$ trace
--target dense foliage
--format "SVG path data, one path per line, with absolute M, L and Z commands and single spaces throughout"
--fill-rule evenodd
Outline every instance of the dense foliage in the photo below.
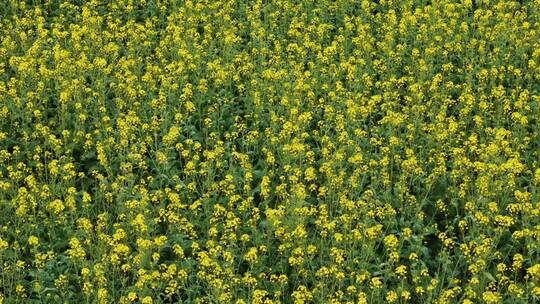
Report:
M 2 0 L 0 8 L 0 303 L 533 303 L 540 295 L 540 1 L 451 0 L 235 0 L 224 1 L 138 0 Z

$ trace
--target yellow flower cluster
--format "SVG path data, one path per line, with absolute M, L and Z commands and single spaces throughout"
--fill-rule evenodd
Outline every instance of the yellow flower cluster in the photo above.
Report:
M 0 292 L 0 303 L 307 303 L 534 303 L 540 301 L 540 1 L 489 0 L 437 1 L 403 0 L 304 0 L 197 0 L 54 0 L 26 1 L 0 0 Z

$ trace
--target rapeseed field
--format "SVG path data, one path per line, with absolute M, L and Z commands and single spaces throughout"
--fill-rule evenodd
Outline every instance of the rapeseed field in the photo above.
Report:
M 540 295 L 540 1 L 476 0 L 38 0 L 0 0 L 0 303 L 213 303 L 254 304 L 287 303 L 537 303 Z

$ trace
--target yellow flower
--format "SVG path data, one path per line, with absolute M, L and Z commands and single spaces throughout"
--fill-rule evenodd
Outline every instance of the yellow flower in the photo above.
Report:
M 0 252 L 1 252 L 8 248 L 9 244 L 9 243 L 0 237 Z
M 527 273 L 535 279 L 540 279 L 540 264 L 535 264 L 527 269 Z
M 258 249 L 255 247 L 251 247 L 248 251 L 244 256 L 244 258 L 247 262 L 252 263 L 253 263 L 257 260 L 258 254 Z
M 396 267 L 395 272 L 398 276 L 403 278 L 404 277 L 407 275 L 407 266 L 403 265 L 399 265 L 401 266 Z
M 382 283 L 379 277 L 373 277 L 370 281 L 370 283 L 369 284 L 371 288 L 377 289 L 382 287 Z
M 311 292 L 305 286 L 301 285 L 297 287 L 297 289 L 292 293 L 293 303 L 296 304 L 302 304 L 309 303 L 313 297 Z
M 384 244 L 391 250 L 395 249 L 398 245 L 399 242 L 396 236 L 394 235 L 386 235 L 384 239 Z
M 23 285 L 19 284 L 17 284 L 15 290 L 17 294 L 23 295 L 25 293 L 26 289 Z
M 389 303 L 394 303 L 398 300 L 398 296 L 396 292 L 394 291 L 388 291 L 386 295 L 386 301 Z
M 141 304 L 152 304 L 153 302 L 153 301 L 152 297 L 148 296 L 145 297 L 141 299 Z
M 482 294 L 482 298 L 484 302 L 490 304 L 501 303 L 502 298 L 500 294 L 497 292 L 487 291 Z

